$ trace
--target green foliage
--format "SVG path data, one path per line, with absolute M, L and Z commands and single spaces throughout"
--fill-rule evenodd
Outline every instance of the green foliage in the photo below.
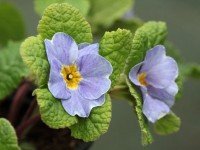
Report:
M 91 4 L 91 10 L 89 16 L 89 21 L 94 25 L 102 25 L 106 27 L 110 26 L 116 20 L 120 18 L 132 7 L 133 7 L 133 0 L 90 0 Z
M 129 80 L 127 79 L 126 81 L 129 88 L 129 90 L 132 96 L 133 96 L 133 100 L 132 101 L 139 123 L 141 130 L 142 140 L 142 144 L 145 145 L 149 144 L 153 142 L 153 138 L 149 130 L 148 120 L 146 118 L 143 114 L 142 109 L 142 105 L 143 101 L 141 96 L 138 91 L 137 91 L 135 86 L 131 84 Z
M 4 119 L 5 118 L 0 118 L 0 149 L 3 150 L 20 150 L 20 147 L 18 145 L 17 137 L 14 129 L 8 120 Z
M 186 77 L 190 77 L 196 79 L 200 79 L 200 66 L 199 64 L 191 63 L 185 63 L 187 62 L 183 63 L 185 62 L 181 63 L 180 62 L 181 74 L 183 77 L 183 79 L 186 79 Z
M 37 95 L 37 99 L 41 115 L 42 120 L 46 123 L 49 127 L 58 129 L 59 128 L 63 128 L 68 127 L 78 122 L 77 118 L 69 115 L 64 109 L 61 103 L 61 101 L 53 97 L 53 96 L 47 88 L 42 88 L 35 90 L 34 94 L 35 93 Z
M 40 85 L 47 84 L 49 73 L 50 68 L 49 65 L 46 54 L 43 41 L 40 35 L 36 37 L 30 37 L 25 40 L 22 44 L 20 48 L 20 52 L 23 60 L 24 62 L 34 74 L 36 76 L 37 82 Z
M 175 115 L 174 113 L 171 113 L 167 115 L 160 119 L 154 124 L 154 128 L 157 134 L 163 135 L 175 133 L 175 132 L 179 131 L 181 123 L 181 122 L 180 118 Z
M 41 35 L 43 39 L 48 38 L 46 39 L 51 39 L 54 34 L 58 32 L 63 32 L 68 34 L 74 38 L 77 43 L 87 42 L 90 43 L 92 42 L 92 38 L 91 29 L 90 25 L 88 23 L 79 12 L 78 10 L 71 6 L 65 3 L 61 3 L 63 4 L 53 4 L 46 8 L 42 17 L 42 18 L 39 23 L 38 27 L 38 31 L 40 35 Z
M 121 18 L 123 19 L 116 20 L 113 24 L 113 25 L 108 28 L 104 27 L 105 26 L 100 26 L 100 25 L 97 27 L 95 28 L 93 25 L 93 34 L 95 37 L 99 37 L 99 38 L 103 36 L 103 34 L 107 31 L 114 31 L 118 29 L 118 28 L 130 30 L 132 32 L 130 33 L 135 33 L 135 32 L 143 23 L 139 18 L 125 19 Z
M 9 40 L 18 40 L 18 41 L 23 39 L 25 35 L 25 31 L 23 18 L 22 17 L 20 13 L 15 7 L 10 4 L 6 2 L 1 2 L 0 0 L 0 21 L 1 19 L 0 28 L 0 45 L 6 45 Z
M 163 22 L 157 22 L 152 21 L 145 23 L 145 24 L 136 30 L 133 40 L 133 46 L 130 54 L 127 61 L 126 72 L 127 73 L 129 72 L 131 68 L 143 60 L 147 50 L 148 50 L 159 44 L 163 44 L 166 38 L 167 32 L 166 24 Z
M 23 63 L 19 53 L 20 42 L 9 42 L 7 47 L 6 47 L 1 50 L 0 51 L 0 100 L 1 100 L 10 94 L 20 83 L 23 77 L 26 75 L 27 71 L 26 67 L 25 66 Z
M 89 0 L 35 0 L 34 3 L 35 7 L 35 11 L 36 11 L 38 15 L 42 16 L 43 12 L 47 6 L 51 5 L 49 4 L 58 3 L 67 3 L 80 10 L 81 14 L 84 14 L 82 15 L 86 16 L 90 7 L 90 5 Z
M 96 140 L 98 138 L 108 130 L 110 121 L 111 121 L 111 103 L 109 95 L 106 95 L 106 100 L 103 106 L 94 108 L 88 118 L 78 118 L 78 122 L 80 123 L 74 125 L 70 127 L 72 136 L 76 138 L 84 140 L 85 142 L 92 141 Z
M 100 48 L 99 53 L 103 56 L 112 64 L 113 68 L 113 72 L 110 78 L 112 82 L 111 88 L 112 87 L 114 87 L 119 81 L 121 72 L 122 73 L 123 73 L 126 61 L 126 59 L 128 56 L 132 47 L 132 34 L 127 30 L 118 29 L 117 31 L 110 32 L 106 32 L 102 38 L 101 42 L 100 43 Z

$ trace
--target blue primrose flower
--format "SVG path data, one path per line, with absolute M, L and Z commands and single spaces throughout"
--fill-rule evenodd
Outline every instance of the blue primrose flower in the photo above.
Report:
M 53 37 L 52 40 L 45 39 L 45 45 L 47 56 L 50 66 L 50 72 L 49 76 L 48 87 L 50 91 L 54 97 L 61 100 L 62 105 L 66 111 L 72 116 L 77 115 L 81 117 L 88 117 L 92 109 L 92 108 L 103 105 L 105 101 L 105 93 L 109 90 L 111 83 L 109 77 L 112 72 L 112 67 L 110 63 L 104 58 L 98 54 L 99 44 L 94 44 L 82 43 L 78 45 L 73 38 L 66 34 L 61 32 L 57 32 Z
M 170 112 L 170 108 L 174 103 L 175 99 L 175 95 L 176 95 L 178 91 L 178 87 L 175 81 L 178 75 L 178 67 L 176 62 L 173 58 L 166 56 L 166 54 L 165 47 L 161 45 L 158 45 L 148 51 L 145 57 L 144 61 L 136 65 L 130 70 L 129 75 L 130 80 L 136 85 L 139 86 L 142 92 L 143 100 L 143 106 L 142 110 L 144 114 L 150 122 L 154 123 L 155 122 Z

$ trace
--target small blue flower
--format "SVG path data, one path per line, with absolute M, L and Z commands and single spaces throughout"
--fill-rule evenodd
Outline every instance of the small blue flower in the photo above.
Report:
M 47 56 L 50 66 L 50 72 L 49 76 L 48 87 L 50 91 L 55 98 L 61 99 L 62 104 L 64 108 L 69 114 L 73 116 L 77 115 L 81 117 L 88 117 L 92 109 L 92 108 L 103 105 L 105 101 L 105 93 L 109 90 L 111 83 L 109 77 L 112 72 L 112 67 L 110 63 L 104 58 L 98 54 L 99 44 L 93 44 L 83 43 L 78 45 L 73 38 L 66 34 L 61 32 L 57 32 L 53 37 L 52 40 L 45 39 L 45 44 Z
M 178 67 L 176 62 L 173 58 L 166 56 L 166 54 L 165 47 L 161 45 L 158 45 L 148 51 L 145 57 L 144 61 L 138 64 L 132 68 L 129 74 L 130 79 L 135 85 L 140 86 L 142 93 L 144 101 L 142 110 L 144 114 L 148 119 L 150 121 L 154 123 L 156 121 L 170 112 L 170 107 L 174 104 L 175 98 L 176 93 L 177 95 L 178 89 L 177 85 L 175 82 L 176 77 L 177 79 L 178 73 Z

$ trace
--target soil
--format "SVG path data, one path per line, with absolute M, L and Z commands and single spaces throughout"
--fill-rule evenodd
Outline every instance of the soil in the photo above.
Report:
M 35 145 L 37 150 L 82 150 L 86 150 L 84 145 L 87 145 L 81 140 L 79 140 L 72 137 L 69 135 L 71 134 L 69 129 L 51 129 L 43 123 L 42 122 L 38 122 L 27 135 L 25 140 Z M 90 144 L 92 143 L 87 143 L 88 146 L 92 145 Z M 84 148 L 82 149 L 80 148 L 82 147 Z
M 68 128 L 62 129 L 52 129 L 50 128 L 41 121 L 35 123 L 25 136 L 21 139 L 20 139 L 19 143 L 22 142 L 27 142 L 33 144 L 36 148 L 36 150 L 89 150 L 89 148 L 92 144 L 92 142 L 90 142 L 86 143 L 81 140 L 71 137 L 71 133 L 69 129 Z M 23 118 L 23 117 L 31 103 L 32 100 L 34 100 L 34 97 L 32 97 L 32 93 L 35 88 L 36 87 L 31 84 L 26 95 L 23 98 L 23 104 L 17 114 L 15 121 L 12 123 L 15 128 L 19 125 Z M 17 90 L 7 97 L 2 101 L 0 101 L 0 117 L 9 118 L 9 111 L 12 101 L 15 96 L 17 92 Z

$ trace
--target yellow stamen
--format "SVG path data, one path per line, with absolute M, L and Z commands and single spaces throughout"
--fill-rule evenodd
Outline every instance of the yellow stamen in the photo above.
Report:
M 138 81 L 139 81 L 141 85 L 146 86 L 148 85 L 146 81 L 145 82 L 146 72 L 139 74 L 138 77 Z
M 76 65 L 74 64 L 67 66 L 62 66 L 61 72 L 61 76 L 62 75 L 64 80 L 66 83 L 66 87 L 70 89 L 76 89 L 78 87 L 79 83 L 82 79 L 82 77 L 77 69 Z

